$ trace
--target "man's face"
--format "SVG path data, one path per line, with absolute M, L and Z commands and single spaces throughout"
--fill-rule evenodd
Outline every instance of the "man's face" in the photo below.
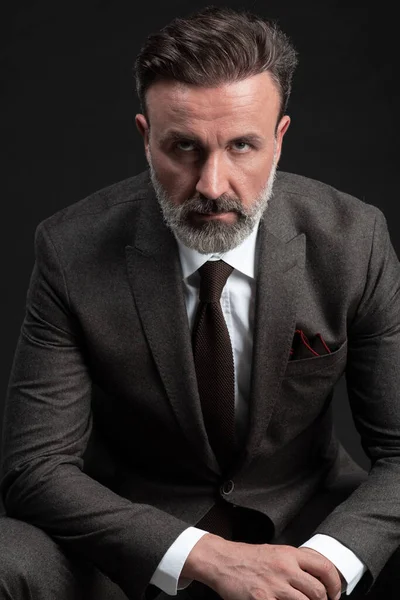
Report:
M 147 91 L 147 104 L 149 123 L 143 115 L 136 115 L 136 124 L 144 139 L 146 156 L 149 163 L 152 181 L 167 224 L 184 244 L 204 253 L 224 252 L 238 245 L 247 237 L 264 211 L 271 195 L 276 166 L 280 156 L 282 139 L 291 119 L 285 115 L 277 125 L 280 103 L 279 93 L 269 74 L 263 73 L 240 81 L 214 88 L 197 87 L 173 81 L 159 81 L 152 85 Z

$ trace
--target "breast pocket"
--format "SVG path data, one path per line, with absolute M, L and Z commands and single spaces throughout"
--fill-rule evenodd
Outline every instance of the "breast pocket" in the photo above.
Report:
M 347 353 L 347 340 L 345 340 L 339 348 L 333 352 L 321 356 L 296 360 L 288 361 L 284 376 L 284 379 L 292 377 L 303 377 L 318 373 L 320 371 L 326 371 L 325 375 L 336 371 L 338 366 L 345 364 Z
M 345 368 L 347 353 L 347 340 L 338 349 L 330 354 L 317 357 L 289 361 L 281 384 L 279 400 L 276 402 L 269 429 L 270 435 L 278 442 L 282 444 L 287 443 L 307 428 L 325 413 L 332 398 L 332 392 L 336 383 L 340 378 Z

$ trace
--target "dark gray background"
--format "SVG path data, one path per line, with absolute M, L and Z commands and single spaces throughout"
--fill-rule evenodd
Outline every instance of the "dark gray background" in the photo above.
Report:
M 144 3 L 90 0 L 85 2 L 17 2 L 4 17 L 1 35 L 1 92 L 0 133 L 2 141 L 1 274 L 2 354 L 0 378 L 0 416 L 3 410 L 5 393 L 15 347 L 23 315 L 26 292 L 33 263 L 33 236 L 37 224 L 52 213 L 102 187 L 142 171 L 146 166 L 141 141 L 132 120 L 139 108 L 130 71 L 135 57 L 146 36 L 178 15 L 184 15 L 209 3 L 203 2 L 172 1 L 159 6 L 151 0 Z M 218 6 L 245 8 L 274 19 L 291 36 L 300 56 L 289 112 L 292 124 L 285 138 L 280 168 L 324 181 L 381 208 L 386 215 L 394 246 L 399 256 L 397 169 L 399 126 L 396 113 L 399 97 L 397 82 L 399 56 L 392 7 L 386 1 L 373 8 L 354 1 L 259 1 L 250 2 L 213 2 Z M 345 385 L 341 380 L 335 396 L 335 422 L 344 445 L 362 466 L 368 467 L 369 463 L 361 448 L 347 404 Z

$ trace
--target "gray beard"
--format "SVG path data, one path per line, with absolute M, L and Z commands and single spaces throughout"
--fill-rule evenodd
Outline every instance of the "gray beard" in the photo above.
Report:
M 216 199 L 208 199 L 199 195 L 189 199 L 178 205 L 174 204 L 159 181 L 153 167 L 150 155 L 149 162 L 151 180 L 166 224 L 179 240 L 186 246 L 203 254 L 224 253 L 240 245 L 250 234 L 261 218 L 266 209 L 273 192 L 273 186 L 276 176 L 276 163 L 275 156 L 268 180 L 260 194 L 248 208 L 244 208 L 239 198 L 229 198 L 225 194 Z M 236 222 L 228 224 L 218 220 L 211 220 L 197 226 L 190 222 L 190 213 L 195 212 L 205 214 L 234 211 L 238 217 Z

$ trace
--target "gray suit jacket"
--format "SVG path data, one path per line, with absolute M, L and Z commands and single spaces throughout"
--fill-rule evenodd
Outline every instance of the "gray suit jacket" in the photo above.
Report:
M 28 293 L 26 315 L 16 353 L 6 406 L 1 491 L 7 513 L 41 527 L 66 548 L 95 563 L 132 598 L 141 598 L 156 567 L 169 546 L 187 526 L 196 524 L 213 504 L 216 492 L 224 495 L 223 480 L 234 480 L 235 488 L 225 499 L 234 504 L 260 511 L 270 518 L 277 536 L 318 488 L 337 477 L 343 463 L 332 427 L 331 399 L 334 385 L 345 371 L 355 422 L 373 467 L 367 480 L 319 526 L 318 531 L 334 537 L 354 551 L 375 578 L 400 542 L 400 270 L 381 211 L 320 183 L 298 176 L 279 173 L 273 197 L 260 227 L 260 249 L 248 439 L 230 473 L 221 474 L 207 439 L 200 409 L 176 241 L 164 224 L 147 172 L 102 190 L 41 222 L 36 233 L 36 261 Z M 320 357 L 288 361 L 295 328 L 301 328 L 310 337 L 320 332 L 334 352 Z

